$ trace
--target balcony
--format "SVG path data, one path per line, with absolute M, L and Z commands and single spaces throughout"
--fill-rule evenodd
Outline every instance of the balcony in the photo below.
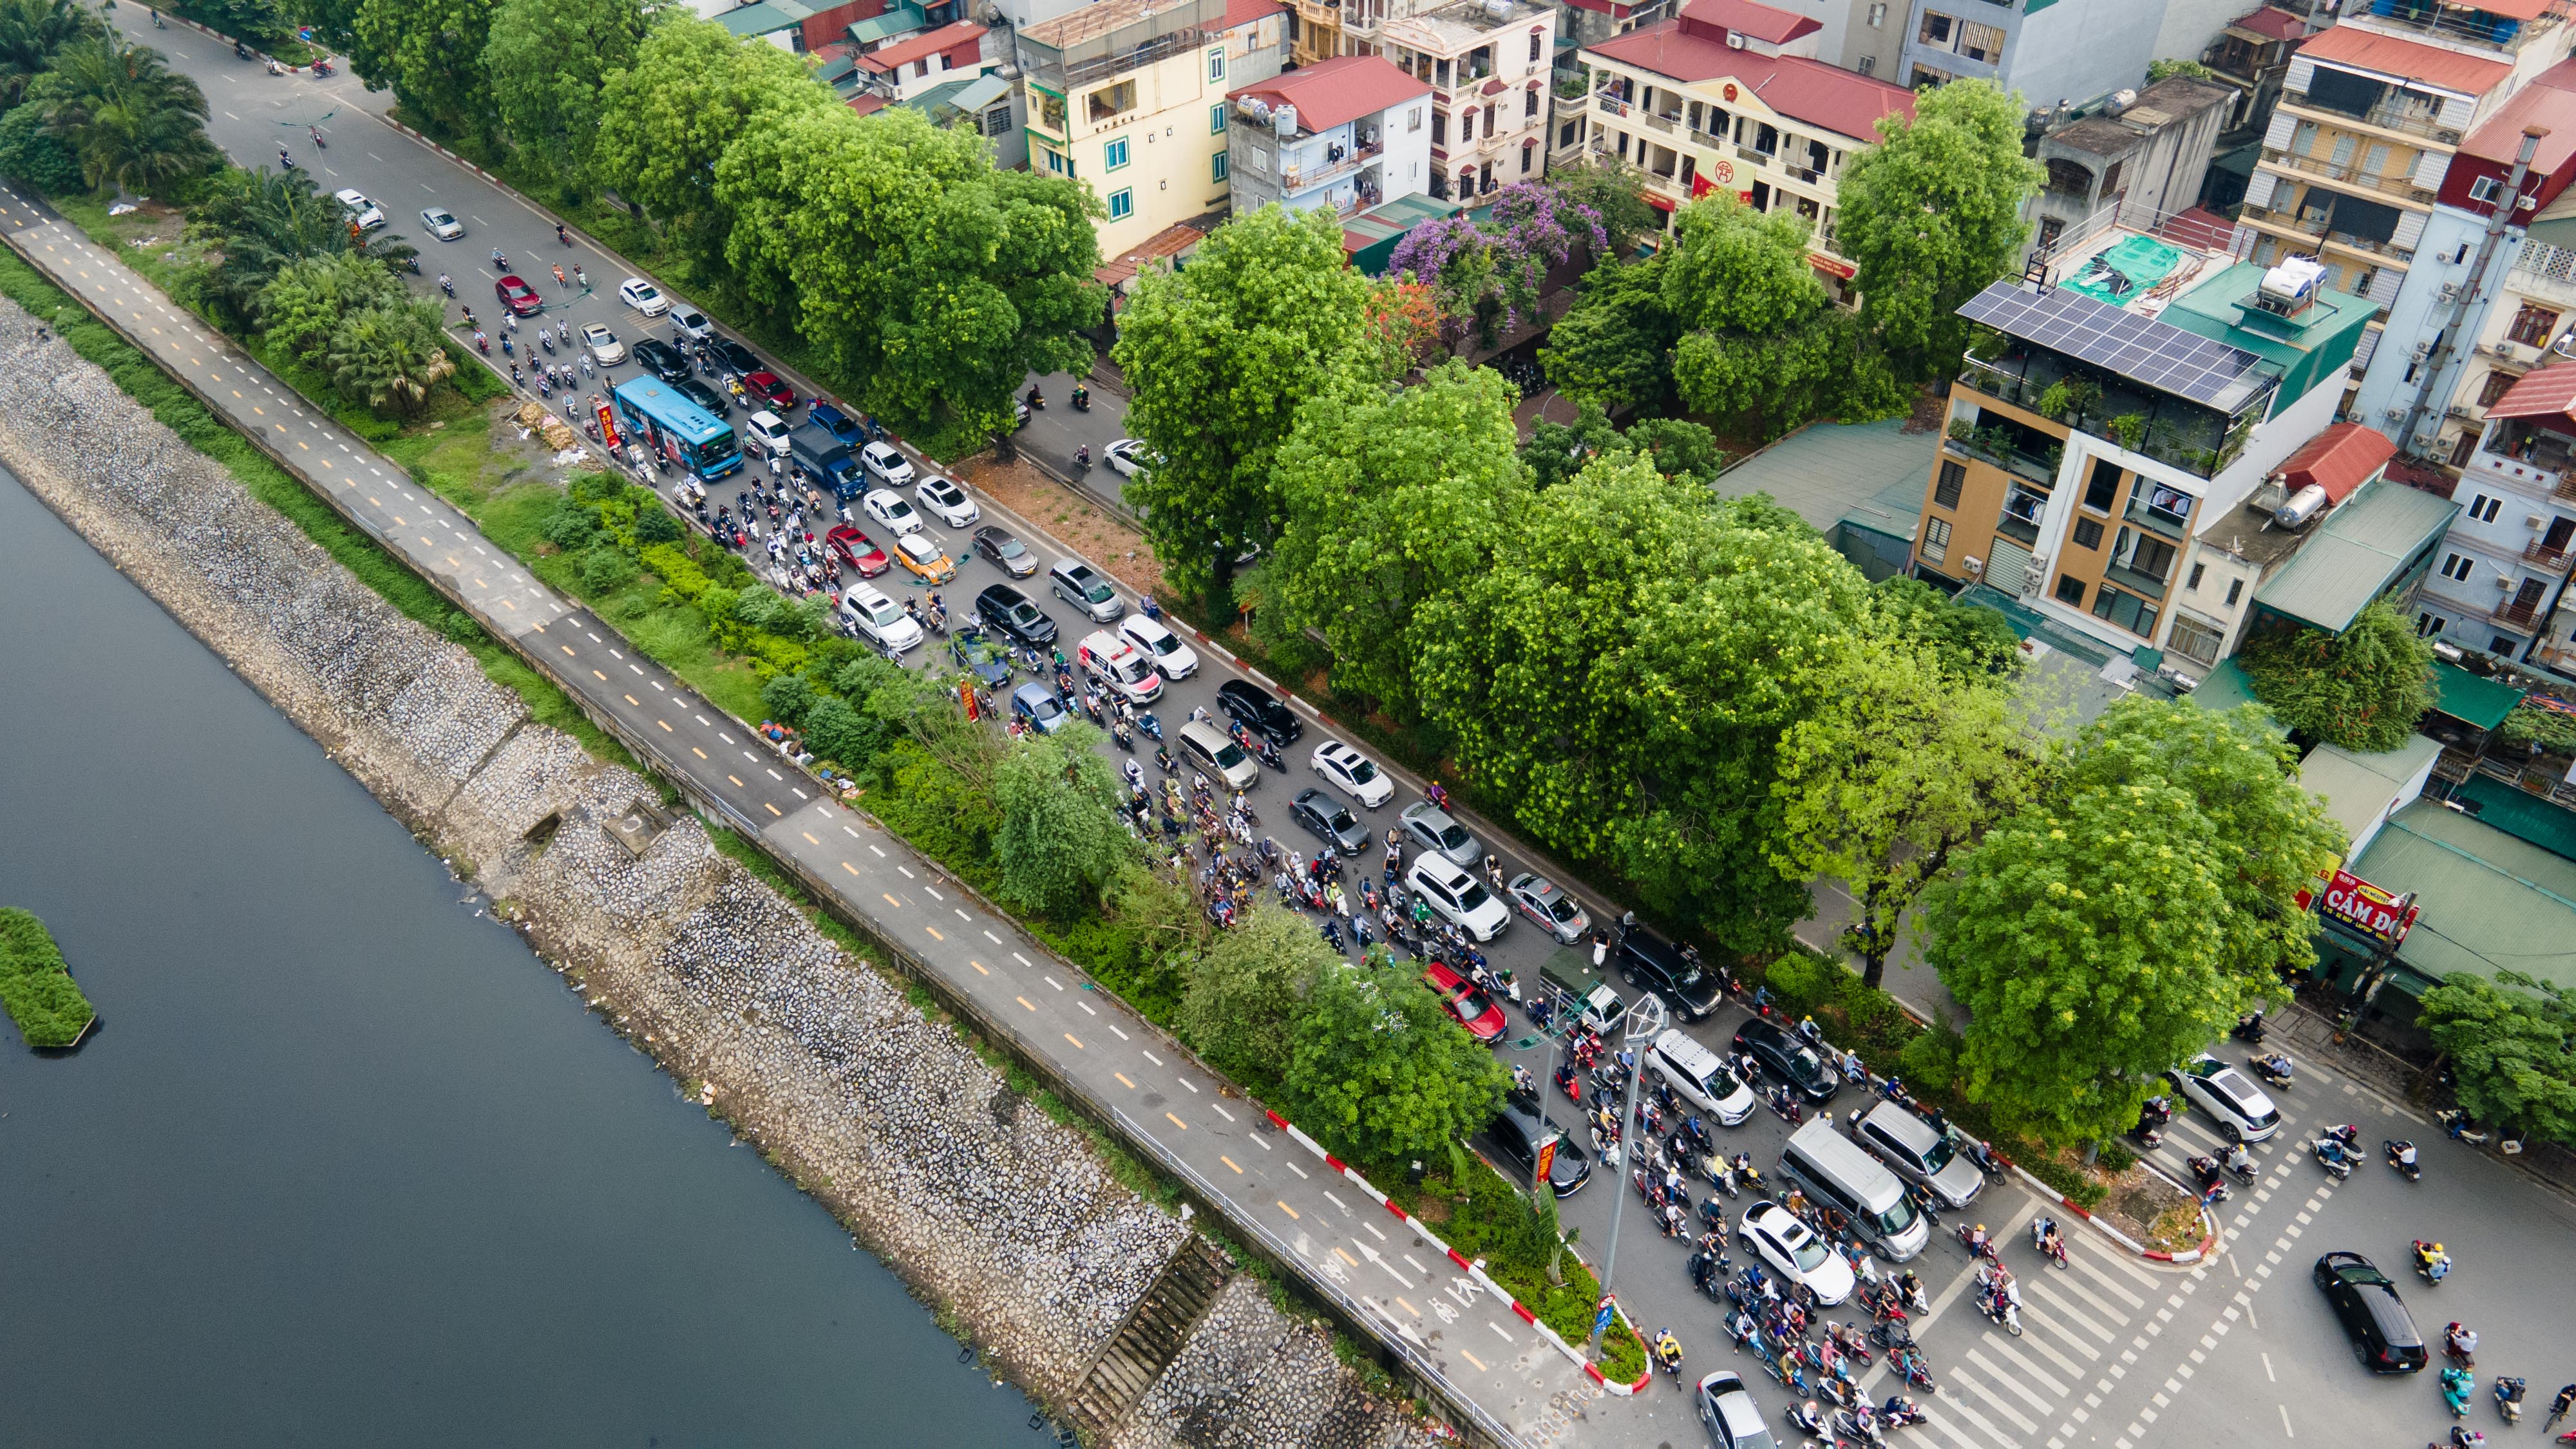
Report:
M 1681 128 L 1677 117 L 1669 117 L 1652 114 L 1645 114 L 1640 117 L 1648 128 L 1668 136 L 1677 134 Z
M 2496 604 L 2489 616 L 2492 623 L 2527 633 L 2537 633 L 2547 612 L 2538 605 L 2523 605 L 2510 600 Z
M 2521 556 L 2524 562 L 2554 574 L 2566 572 L 2572 557 L 2576 557 L 2576 551 L 2566 547 L 2552 548 L 2538 541 L 2534 541 L 2525 545 Z
M 2117 563 L 2105 565 L 2104 574 L 2106 580 L 2151 599 L 2161 602 L 2166 597 L 2167 579 Z
M 2536 38 L 2556 28 L 2559 16 L 2546 14 L 2531 22 L 2518 23 L 2477 10 L 2473 4 L 2452 5 L 2416 0 L 2382 0 L 2365 8 L 2359 5 L 2349 7 L 2352 17 L 2376 26 L 2426 35 L 2454 47 L 2474 47 L 2513 55 Z
M 1740 145 L 1733 148 L 1738 158 L 1757 167 L 1772 164 L 1776 153 Z
M 2274 393 L 2266 387 L 2232 418 L 2174 396 L 2145 390 L 2127 380 L 2074 366 L 2061 354 L 2037 348 L 1988 360 L 1969 356 L 1958 380 L 1960 384 L 2044 416 L 2053 416 L 2043 405 L 2054 385 L 2073 376 L 2094 388 L 2091 400 L 2058 418 L 2073 428 L 2209 479 L 2235 460 Z
M 2410 174 L 2373 174 L 2351 164 L 2337 165 L 2315 157 L 2267 148 L 2261 154 L 2267 164 L 2318 176 L 2349 189 L 2375 192 L 2406 201 L 2429 206 L 2436 194 L 2415 184 Z
M 2178 490 L 2154 484 L 2148 479 L 2140 478 L 2133 488 L 2123 517 L 2129 522 L 2178 540 L 2188 539 L 2191 513 L 2198 500 Z
M 2309 220 L 2290 212 L 2249 205 L 2241 211 L 2244 220 L 2314 238 L 2344 249 L 2411 263 L 2415 253 L 2410 249 L 2397 247 L 2392 241 L 2377 241 L 2328 230 L 2329 223 L 2326 219 Z
M 1971 431 L 1969 437 L 1952 436 L 1944 439 L 1944 448 L 1955 456 L 1985 462 L 2048 488 L 2054 485 L 2062 457 L 2062 446 L 2056 450 L 2056 457 L 2028 451 L 1999 436 L 1997 429 Z
M 1633 108 L 1629 103 L 1605 90 L 1597 93 L 1594 98 L 1596 106 L 1602 113 L 1619 118 L 1627 118 L 1632 114 Z
M 2426 113 L 2413 107 L 2382 102 L 2357 115 L 2330 107 L 2310 104 L 2307 91 L 2284 89 L 2279 99 L 2282 105 L 2310 112 L 2330 124 L 2359 124 L 2402 135 L 2425 138 L 2444 146 L 2456 146 L 2462 140 L 2460 131 L 2442 125 L 2437 115 Z
M 1283 191 L 1292 192 L 1323 184 L 1371 164 L 1384 153 L 1383 142 L 1354 148 L 1340 160 L 1316 165 L 1283 168 L 1280 174 Z

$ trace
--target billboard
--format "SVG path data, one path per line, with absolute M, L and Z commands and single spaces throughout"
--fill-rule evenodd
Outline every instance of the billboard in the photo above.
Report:
M 2319 906 L 2324 915 L 2355 932 L 2392 948 L 2400 945 L 2421 912 L 2412 893 L 2397 897 L 2348 871 L 2337 868 L 2329 878 Z

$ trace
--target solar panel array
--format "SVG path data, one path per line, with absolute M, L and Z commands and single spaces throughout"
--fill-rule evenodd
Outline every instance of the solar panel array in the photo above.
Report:
M 2271 378 L 2264 360 L 2252 353 L 2104 303 L 2082 293 L 2055 287 L 2037 296 L 2012 283 L 1997 282 L 1964 305 L 1960 315 L 2012 337 L 2078 358 L 2142 385 L 2231 412 Z

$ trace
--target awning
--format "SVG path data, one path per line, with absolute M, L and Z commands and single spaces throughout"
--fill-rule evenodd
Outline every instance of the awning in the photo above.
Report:
M 2481 677 L 2446 661 L 2437 661 L 2432 669 L 2437 711 L 2480 730 L 2491 730 L 2500 725 L 2522 699 L 2525 692 Z

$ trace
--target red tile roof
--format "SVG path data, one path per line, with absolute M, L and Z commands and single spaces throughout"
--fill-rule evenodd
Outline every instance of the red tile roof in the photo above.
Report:
M 894 104 L 891 100 L 872 91 L 863 91 L 848 101 L 849 110 L 860 116 L 867 116 Z
M 2306 21 L 2296 14 L 2266 5 L 2231 22 L 2231 27 L 2244 30 L 2274 40 L 2297 40 L 2306 34 Z
M 1341 56 L 1228 93 L 1229 101 L 1254 96 L 1275 106 L 1285 104 L 1296 108 L 1300 129 L 1314 134 L 1429 93 L 1431 88 L 1379 56 Z
M 1877 121 L 1888 115 L 1913 116 L 1914 96 L 1910 90 L 1814 60 L 1790 56 L 1767 57 L 1684 32 L 1681 21 L 1668 20 L 1586 48 L 1585 52 L 1685 82 L 1732 79 L 1777 114 L 1813 124 L 1860 142 L 1875 142 Z
M 2228 250 L 2232 242 L 2235 224 L 2224 217 L 2203 208 L 2195 206 L 2173 216 L 2155 229 L 2155 234 L 2171 242 L 2203 251 L 2220 252 Z
M 2512 66 L 2505 61 L 2482 58 L 2415 41 L 2388 36 L 2349 25 L 2339 25 L 2307 40 L 2299 52 L 2302 58 L 2333 62 L 2474 97 L 2480 96 L 2511 74 Z
M 1678 12 L 1685 24 L 1739 32 L 1752 39 L 1778 45 L 1822 30 L 1818 20 L 1750 0 L 1693 0 Z M 1723 34 L 1710 37 L 1723 42 Z
M 1220 29 L 1231 30 L 1273 15 L 1284 14 L 1288 7 L 1279 0 L 1229 0 Z
M 2515 383 L 2486 411 L 2489 418 L 2576 416 L 2576 363 L 2561 363 L 2530 372 Z
M 2277 470 L 2286 486 L 2292 493 L 2311 485 L 2324 487 L 2331 502 L 2339 504 L 2394 456 L 2396 444 L 2380 433 L 2358 422 L 2341 422 L 2326 428 L 2296 451 Z
M 889 71 L 912 61 L 922 59 L 978 42 L 987 29 L 979 24 L 960 21 L 938 29 L 917 34 L 860 57 L 858 62 L 861 67 L 874 71 Z

